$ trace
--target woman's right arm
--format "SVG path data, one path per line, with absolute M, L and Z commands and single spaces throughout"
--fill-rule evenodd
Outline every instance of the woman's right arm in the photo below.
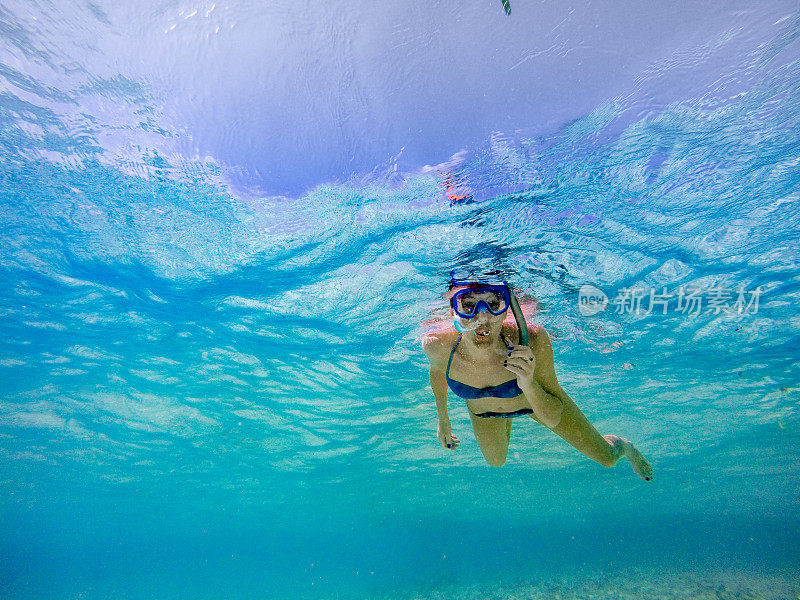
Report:
M 447 386 L 444 361 L 442 359 L 441 344 L 439 340 L 434 338 L 423 342 L 423 348 L 430 361 L 429 381 L 435 398 L 438 419 L 437 436 L 442 445 L 450 449 L 456 449 L 460 440 L 452 434 L 447 407 Z

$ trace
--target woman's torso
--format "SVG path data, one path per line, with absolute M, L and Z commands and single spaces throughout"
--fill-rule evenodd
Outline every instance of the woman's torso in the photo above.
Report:
M 469 361 L 460 350 L 463 342 L 459 342 L 459 334 L 447 335 L 447 341 L 442 340 L 448 353 L 452 353 L 452 358 L 449 362 L 449 378 L 472 388 L 493 388 L 499 385 L 501 390 L 515 389 L 516 385 L 503 385 L 509 382 L 516 382 L 516 376 L 502 365 L 507 355 L 507 345 L 516 343 L 518 335 L 516 329 L 504 325 L 501 345 L 483 361 Z M 509 397 L 488 396 L 477 398 L 464 398 L 466 405 L 474 415 L 488 412 L 507 413 L 531 407 L 523 393 Z

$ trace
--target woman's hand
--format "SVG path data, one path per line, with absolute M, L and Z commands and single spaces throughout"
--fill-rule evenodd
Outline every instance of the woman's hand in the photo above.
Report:
M 523 391 L 531 387 L 536 382 L 534 374 L 536 363 L 531 348 L 524 345 L 517 345 L 510 348 L 504 363 L 505 368 L 514 373 L 517 377 L 517 382 L 519 386 Z
M 437 436 L 441 444 L 448 449 L 456 449 L 459 444 L 459 440 L 451 431 L 449 422 L 446 423 L 439 421 L 437 429 Z

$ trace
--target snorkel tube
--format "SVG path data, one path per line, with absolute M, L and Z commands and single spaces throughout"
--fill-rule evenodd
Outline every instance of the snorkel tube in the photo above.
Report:
M 514 294 L 509 287 L 510 303 L 512 312 L 518 327 L 520 344 L 527 346 L 529 342 L 529 334 L 524 315 Z M 504 283 L 508 286 L 507 282 Z

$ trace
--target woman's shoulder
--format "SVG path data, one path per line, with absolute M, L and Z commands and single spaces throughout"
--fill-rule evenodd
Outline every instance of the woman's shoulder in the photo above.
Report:
M 423 336 L 421 341 L 422 349 L 432 362 L 440 362 L 448 356 L 457 339 L 458 335 L 456 331 L 430 332 Z

